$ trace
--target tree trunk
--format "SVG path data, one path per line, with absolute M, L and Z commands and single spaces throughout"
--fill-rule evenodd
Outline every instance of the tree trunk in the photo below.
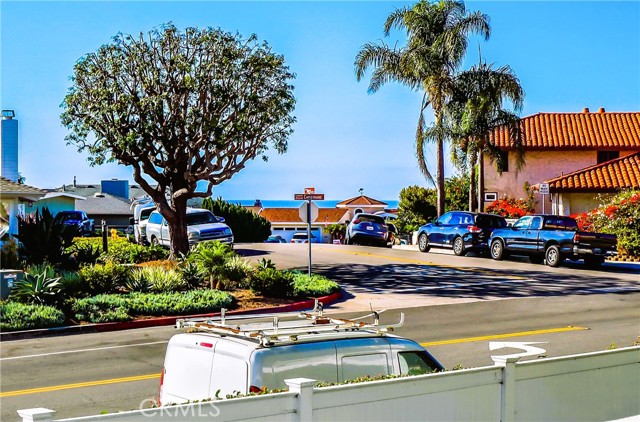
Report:
M 469 177 L 470 177 L 470 181 L 468 197 L 469 203 L 469 211 L 473 212 L 477 210 L 477 205 L 476 198 L 477 200 L 475 180 L 476 176 L 476 160 L 472 160 Z
M 478 158 L 478 190 L 477 194 L 478 202 L 478 208 L 479 212 L 484 212 L 484 161 L 482 152 L 480 152 Z
M 171 221 L 167 220 L 171 242 L 171 258 L 174 258 L 182 254 L 186 255 L 189 251 L 189 245 L 187 233 L 186 212 L 186 200 L 178 199 L 171 201 L 175 212 L 175 219 Z
M 441 138 L 437 142 L 437 170 L 436 174 L 437 182 L 437 209 L 438 217 L 445 213 L 445 187 L 444 164 L 444 142 Z

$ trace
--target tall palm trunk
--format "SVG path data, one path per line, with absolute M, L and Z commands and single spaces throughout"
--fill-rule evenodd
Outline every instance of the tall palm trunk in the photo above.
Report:
M 469 192 L 469 211 L 473 212 L 477 210 L 477 194 L 475 181 L 476 177 L 476 171 L 477 155 L 473 160 L 469 160 L 471 161 L 469 176 L 470 177 Z
M 484 161 L 482 151 L 478 155 L 478 190 L 477 194 L 478 202 L 478 212 L 484 212 Z
M 438 106 L 436 111 L 434 110 L 436 114 L 437 136 L 436 143 L 437 141 L 437 154 L 436 158 L 437 162 L 436 164 L 437 168 L 436 175 L 437 209 L 437 213 L 438 217 L 445 213 L 445 186 L 444 163 L 444 144 L 443 117 L 442 106 Z

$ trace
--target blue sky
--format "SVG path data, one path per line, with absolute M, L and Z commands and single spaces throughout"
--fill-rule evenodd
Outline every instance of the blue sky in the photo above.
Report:
M 66 129 L 60 125 L 60 105 L 69 86 L 74 61 L 97 48 L 117 33 L 142 33 L 171 20 L 178 28 L 212 26 L 247 36 L 253 33 L 270 44 L 276 53 L 283 54 L 290 69 L 298 75 L 294 83 L 297 102 L 295 131 L 289 140 L 289 151 L 281 156 L 271 151 L 269 161 L 255 160 L 230 180 L 214 188 L 214 195 L 230 199 L 290 199 L 308 185 L 332 199 L 343 199 L 357 195 L 360 187 L 367 195 L 380 199 L 395 200 L 403 187 L 414 184 L 427 186 L 416 165 L 413 142 L 421 95 L 392 82 L 375 94 L 367 94 L 368 81 L 356 82 L 353 65 L 355 54 L 365 42 L 383 40 L 382 24 L 389 13 L 412 2 L 378 1 L 340 2 L 169 2 L 38 2 L 1 1 L 1 108 L 14 110 L 19 121 L 20 171 L 30 185 L 49 189 L 73 182 L 74 175 L 80 183 L 98 183 L 101 179 L 120 178 L 132 180 L 130 168 L 113 164 L 90 168 L 84 155 L 65 143 Z M 476 64 L 480 46 L 483 59 L 498 65 L 510 65 L 517 74 L 526 93 L 523 116 L 541 112 L 579 112 L 585 107 L 610 111 L 640 111 L 640 2 L 492 2 L 470 1 L 467 7 L 490 15 L 493 36 L 487 42 L 473 38 L 463 68 Z M 426 152 L 431 168 L 435 168 L 435 149 Z M 402 34 L 395 33 L 388 42 L 403 41 Z M 456 171 L 447 163 L 448 176 Z

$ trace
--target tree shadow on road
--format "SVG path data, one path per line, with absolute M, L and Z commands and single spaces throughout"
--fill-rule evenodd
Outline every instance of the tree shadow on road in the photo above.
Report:
M 606 272 L 586 272 L 575 271 L 569 274 L 553 272 L 509 269 L 496 270 L 481 268 L 457 268 L 435 265 L 389 264 L 381 266 L 357 264 L 341 265 L 329 265 L 315 264 L 313 272 L 322 274 L 339 282 L 342 287 L 353 293 L 383 293 L 422 295 L 426 297 L 485 298 L 493 297 L 510 298 L 540 296 L 560 296 L 611 293 L 629 293 L 640 292 L 640 282 L 626 281 L 609 276 Z

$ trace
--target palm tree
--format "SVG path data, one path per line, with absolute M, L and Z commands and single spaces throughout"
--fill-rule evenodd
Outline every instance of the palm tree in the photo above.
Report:
M 462 72 L 455 78 L 454 89 L 445 109 L 452 133 L 452 154 L 454 163 L 464 170 L 469 171 L 470 181 L 469 210 L 474 211 L 482 203 L 483 185 L 483 155 L 487 155 L 491 161 L 496 161 L 498 169 L 502 168 L 504 157 L 499 149 L 492 145 L 489 138 L 492 131 L 499 126 L 505 127 L 510 133 L 510 137 L 515 155 L 516 172 L 524 163 L 524 151 L 522 145 L 522 134 L 519 117 L 515 112 L 520 112 L 523 106 L 524 92 L 517 77 L 508 65 L 493 70 L 492 65 L 482 61 L 467 71 Z M 505 101 L 510 101 L 514 111 L 504 108 Z M 478 169 L 478 179 L 476 185 L 476 165 Z
M 444 181 L 444 142 L 451 136 L 445 121 L 444 109 L 453 89 L 455 76 L 465 55 L 470 33 L 480 34 L 487 40 L 490 34 L 489 17 L 479 12 L 468 13 L 462 1 L 442 0 L 436 3 L 421 0 L 411 7 L 396 10 L 388 16 L 384 26 L 384 33 L 387 37 L 393 27 L 407 32 L 407 44 L 399 48 L 391 48 L 383 42 L 379 44 L 369 43 L 365 44 L 356 56 L 355 64 L 357 81 L 361 81 L 369 67 L 374 67 L 368 90 L 374 94 L 385 82 L 393 81 L 401 83 L 414 90 L 424 91 L 415 137 L 416 155 L 420 170 L 428 181 L 436 185 L 438 215 L 444 213 L 445 204 Z M 437 166 L 435 183 L 426 163 L 424 152 L 427 142 L 435 142 L 437 146 Z M 424 112 L 430 105 L 435 115 L 435 123 L 432 127 L 426 128 Z

